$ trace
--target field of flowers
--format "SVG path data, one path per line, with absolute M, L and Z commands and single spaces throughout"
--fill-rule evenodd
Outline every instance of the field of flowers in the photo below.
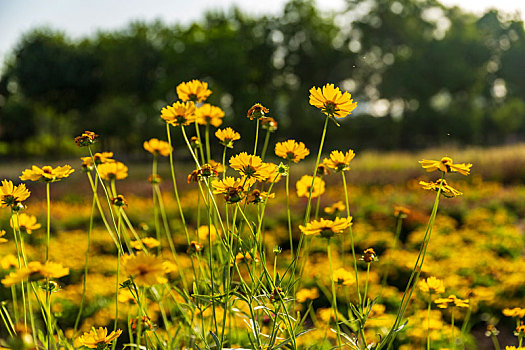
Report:
M 143 146 L 153 159 L 148 179 L 127 179 L 129 170 L 112 151 L 96 149 L 99 136 L 88 130 L 74 140 L 86 153 L 76 166 L 36 166 L 19 172 L 22 183 L 15 177 L 3 180 L 0 189 L 0 278 L 1 347 L 17 349 L 137 348 L 146 349 L 513 349 L 521 347 L 525 332 L 525 285 L 523 221 L 525 214 L 525 188 L 512 150 L 454 151 L 454 159 L 433 149 L 419 158 L 412 154 L 381 155 L 368 152 L 361 160 L 359 150 L 323 150 L 324 139 L 356 106 L 350 95 L 329 84 L 310 90 L 310 105 L 320 110 L 320 145 L 306 145 L 298 140 L 272 141 L 278 127 L 269 110 L 257 103 L 246 114 L 254 122 L 254 135 L 241 135 L 222 124 L 223 111 L 204 102 L 211 93 L 206 83 L 193 81 L 177 86 L 180 101 L 162 109 L 161 116 L 166 122 L 166 140 L 147 139 Z M 184 138 L 194 163 L 174 164 L 171 142 L 173 137 Z M 77 186 L 63 187 L 72 177 L 84 179 L 92 194 L 73 195 Z M 238 150 L 234 144 L 239 138 L 255 140 L 251 150 Z M 211 154 L 216 144 L 222 145 L 222 154 Z M 55 185 L 60 188 L 61 198 L 53 198 Z

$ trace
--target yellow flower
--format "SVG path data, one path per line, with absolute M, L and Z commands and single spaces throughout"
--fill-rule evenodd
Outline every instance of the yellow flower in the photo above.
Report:
M 298 143 L 294 140 L 288 140 L 286 141 L 277 143 L 275 147 L 275 154 L 280 157 L 297 163 L 301 160 L 308 156 L 310 152 L 305 146 L 303 142 Z
M 94 158 L 94 160 L 96 165 L 97 165 L 109 162 L 114 162 L 113 156 L 113 152 L 102 152 L 100 153 L 96 153 L 93 155 L 93 159 L 90 156 L 88 157 L 81 157 L 82 163 L 82 167 L 85 168 L 89 168 L 90 171 L 93 164 L 93 160 Z
M 439 294 L 444 293 L 445 289 L 443 282 L 443 281 L 433 276 L 430 277 L 429 276 L 426 280 L 422 280 L 419 284 L 419 287 L 422 292 L 432 294 Z
M 308 175 L 303 175 L 300 180 L 296 183 L 297 197 L 304 197 L 308 198 L 310 193 L 310 188 L 312 185 L 312 176 Z M 313 188 L 311 196 L 313 199 L 321 195 L 325 192 L 325 182 L 321 178 L 315 177 L 313 184 Z
M 235 259 L 235 263 L 238 264 L 242 262 L 251 263 L 249 262 L 254 261 L 257 263 L 260 261 L 259 257 L 257 256 L 254 257 L 252 253 L 250 252 L 248 252 L 244 253 L 240 252 L 236 255 Z
M 150 286 L 167 282 L 165 275 L 165 271 L 163 263 L 161 259 L 151 255 L 146 255 L 142 252 L 140 252 L 135 255 L 125 255 L 123 258 L 123 266 L 128 275 L 133 277 L 133 281 L 140 286 Z
M 32 215 L 28 215 L 24 213 L 12 216 L 10 222 L 10 226 L 15 229 L 20 229 L 23 233 L 24 231 L 28 234 L 31 234 L 33 230 L 38 230 L 41 226 L 41 224 L 37 223 L 37 218 Z
M 98 329 L 93 328 L 90 332 L 85 332 L 81 337 L 80 335 L 80 340 L 81 344 L 89 348 L 96 349 L 104 349 L 107 345 L 111 343 L 116 339 L 122 334 L 122 330 L 112 331 L 108 336 L 108 332 L 106 328 L 99 327 Z
M 324 208 L 324 212 L 330 215 L 334 214 L 337 212 L 343 212 L 346 208 L 342 201 L 339 201 L 328 207 Z
M 59 181 L 63 178 L 69 177 L 68 176 L 75 171 L 68 165 L 63 166 L 59 166 L 53 169 L 51 166 L 44 166 L 41 168 L 33 165 L 31 169 L 25 169 L 20 177 L 20 179 L 24 181 L 29 180 L 33 181 L 54 182 Z
M 211 95 L 212 91 L 208 89 L 208 82 L 202 82 L 198 80 L 193 80 L 188 82 L 183 82 L 178 85 L 176 89 L 179 99 L 183 101 L 202 102 L 204 101 Z
M 103 180 L 121 180 L 127 178 L 128 174 L 128 167 L 121 162 L 116 161 L 114 162 L 100 164 L 97 168 L 98 172 L 100 176 Z
M 257 103 L 251 107 L 248 111 L 247 113 L 247 117 L 251 120 L 256 119 L 262 119 L 266 117 L 266 113 L 269 113 L 269 109 L 265 107 L 259 103 Z
M 26 188 L 25 184 L 21 184 L 17 186 L 14 186 L 12 181 L 7 180 L 3 180 L 0 189 L 0 207 L 3 208 L 10 206 L 14 208 L 20 203 L 25 200 L 30 196 L 30 191 Z
M 350 169 L 350 162 L 355 156 L 354 150 L 349 150 L 344 155 L 341 151 L 337 151 L 332 151 L 329 158 L 324 159 L 323 164 L 330 168 L 336 170 L 337 172 L 346 171 Z
M 219 139 L 221 144 L 229 148 L 233 148 L 233 141 L 239 140 L 241 137 L 239 133 L 235 132 L 232 128 L 228 127 L 225 129 L 220 129 L 215 132 L 215 136 Z
M 18 261 L 16 257 L 12 254 L 8 254 L 6 255 L 0 259 L 0 266 L 5 270 L 12 268 L 18 267 Z
M 172 149 L 168 142 L 163 141 L 156 138 L 153 138 L 148 141 L 145 141 L 143 144 L 144 149 L 154 155 L 160 155 L 166 157 L 171 153 Z
M 97 137 L 100 136 L 93 132 L 89 131 L 83 131 L 85 132 L 81 134 L 82 135 L 75 138 L 74 141 L 79 147 L 86 146 L 88 146 L 96 142 Z
M 430 160 L 426 160 L 418 161 L 421 165 L 427 172 L 431 172 L 437 170 L 439 170 L 445 173 L 452 172 L 458 172 L 461 174 L 466 176 L 469 175 L 472 164 L 468 163 L 468 164 L 463 163 L 459 164 L 454 164 L 452 159 L 449 157 L 444 157 L 439 161 Z
M 5 236 L 6 232 L 5 230 L 0 230 L 0 244 L 8 242 L 8 240 L 2 237 Z
M 445 179 L 439 179 L 435 181 L 437 182 L 430 182 L 420 181 L 419 183 L 422 187 L 423 189 L 430 190 L 438 191 L 440 187 L 441 189 L 441 193 L 446 197 L 451 198 L 453 197 L 462 195 L 463 193 L 455 189 L 448 185 Z
M 266 163 L 264 163 L 260 157 L 253 155 L 248 155 L 247 152 L 243 152 L 235 156 L 231 157 L 229 163 L 232 168 L 239 171 L 241 175 L 246 177 L 249 179 L 255 179 L 259 181 L 265 180 L 268 176 L 265 170 L 270 166 Z
M 222 124 L 225 113 L 222 109 L 216 106 L 207 103 L 196 109 L 195 114 L 197 124 L 206 125 L 210 124 L 215 127 L 219 127 Z
M 308 223 L 304 226 L 300 225 L 299 228 L 304 235 L 321 235 L 322 237 L 329 238 L 337 234 L 341 233 L 352 225 L 352 217 L 347 218 L 336 218 L 334 221 L 321 218 L 320 220 L 314 220 Z
M 411 210 L 405 207 L 401 206 L 394 206 L 394 216 L 398 217 L 405 218 L 411 213 Z
M 521 347 L 516 348 L 515 346 L 507 346 L 506 345 L 505 350 L 521 350 L 525 349 L 525 348 Z
M 357 104 L 351 97 L 351 94 L 347 92 L 342 93 L 339 88 L 334 87 L 334 84 L 327 84 L 321 88 L 312 87 L 310 90 L 309 103 L 314 106 L 320 109 L 322 113 L 332 118 L 344 118 L 356 108 Z
M 18 271 L 12 272 L 1 281 L 4 286 L 7 287 L 17 284 L 29 278 L 31 281 L 40 280 L 48 278 L 59 278 L 65 276 L 69 274 L 69 268 L 65 268 L 60 264 L 52 262 L 47 262 L 43 264 L 37 261 L 33 261 L 35 262 L 30 262 L 25 266 L 19 269 Z
M 308 300 L 313 300 L 318 298 L 319 294 L 318 289 L 314 287 L 309 289 L 305 288 L 300 289 L 296 294 L 296 301 L 300 303 L 304 303 Z
M 465 308 L 469 308 L 469 299 L 465 300 L 457 298 L 455 295 L 449 295 L 449 297 L 447 298 L 442 298 L 436 299 L 434 302 L 438 305 L 436 306 L 443 309 L 448 307 L 449 306 Z
M 131 247 L 137 250 L 142 250 L 143 245 L 149 249 L 151 249 L 160 246 L 160 242 L 156 239 L 152 237 L 146 237 L 139 240 L 141 241 L 135 240 L 130 242 Z
M 201 225 L 197 230 L 197 234 L 200 240 L 207 243 L 210 238 L 213 243 L 216 239 L 218 234 L 217 230 L 214 225 L 209 225 L 211 226 L 205 225 Z
M 167 106 L 161 109 L 161 118 L 171 125 L 176 126 L 185 126 L 190 124 L 196 119 L 194 114 L 195 110 L 195 106 L 193 102 L 176 102 L 171 106 Z
M 267 192 L 262 192 L 257 189 L 253 189 L 248 195 L 247 199 L 248 203 L 252 203 L 255 204 L 260 203 L 270 198 L 275 198 L 275 193 L 268 194 Z
M 212 185 L 214 189 L 213 194 L 224 194 L 225 200 L 229 203 L 234 203 L 238 202 L 243 198 L 243 194 L 245 190 L 246 185 L 244 179 L 236 179 L 232 177 L 227 177 L 222 180 L 216 180 L 212 181 Z
M 332 279 L 336 284 L 341 285 L 350 285 L 354 283 L 355 281 L 355 274 L 352 272 L 348 271 L 343 268 L 337 268 L 333 273 Z
M 513 309 L 506 308 L 502 310 L 503 315 L 510 317 L 514 317 L 523 318 L 525 317 L 525 308 L 521 308 L 517 307 L 515 308 L 511 308 Z

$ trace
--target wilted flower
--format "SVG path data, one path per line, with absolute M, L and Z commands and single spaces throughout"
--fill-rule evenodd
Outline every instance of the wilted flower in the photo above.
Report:
M 277 120 L 276 122 L 275 119 L 271 117 L 266 117 L 261 120 L 261 126 L 262 128 L 267 130 L 270 132 L 274 132 L 277 130 L 278 126 Z
M 122 334 L 122 330 L 112 331 L 108 336 L 107 332 L 108 332 L 106 328 L 99 327 L 97 330 L 93 328 L 90 332 L 86 332 L 79 338 L 81 344 L 89 348 L 96 349 L 104 349 Z
M 194 113 L 195 111 L 195 106 L 193 102 L 176 102 L 171 106 L 167 106 L 161 109 L 161 118 L 171 125 L 176 126 L 185 126 L 191 124 L 195 119 Z
M 154 155 L 160 155 L 166 157 L 170 154 L 173 148 L 170 146 L 168 142 L 163 141 L 156 138 L 153 138 L 148 141 L 145 141 L 143 144 L 144 149 Z
M 377 256 L 373 248 L 369 248 L 365 250 L 363 255 L 362 258 L 366 263 L 370 263 L 377 260 Z
M 317 198 L 325 192 L 325 181 L 316 176 L 314 180 L 312 176 L 308 175 L 303 175 L 300 180 L 296 183 L 297 197 L 304 197 L 308 198 L 310 194 L 310 190 L 312 185 L 312 180 L 313 180 L 313 189 L 311 194 L 311 198 Z
M 187 252 L 190 254 L 202 251 L 204 247 L 203 245 L 198 242 L 194 241 L 191 241 L 188 248 Z
M 195 115 L 197 124 L 206 125 L 212 124 L 214 127 L 218 127 L 222 124 L 225 113 L 222 109 L 216 106 L 207 103 L 196 109 Z
M 357 104 L 351 97 L 350 93 L 346 92 L 342 93 L 339 88 L 334 87 L 334 84 L 327 84 L 321 88 L 312 87 L 310 90 L 310 97 L 309 103 L 314 106 L 320 109 L 322 113 L 335 120 L 334 118 L 344 118 L 356 108 Z
M 235 132 L 232 128 L 228 127 L 224 129 L 220 129 L 215 132 L 215 136 L 220 140 L 220 143 L 224 146 L 229 148 L 233 148 L 233 141 L 239 140 L 241 137 L 239 133 Z
M 176 89 L 179 99 L 183 101 L 202 102 L 204 101 L 211 95 L 212 91 L 208 89 L 208 82 L 202 82 L 198 80 L 193 80 L 188 82 L 183 82 L 178 85 Z
M 331 174 L 329 168 L 325 165 L 321 163 L 322 164 L 319 164 L 316 170 L 315 176 L 320 177 Z
M 95 134 L 94 132 L 88 131 L 84 131 L 81 135 L 75 138 L 74 141 L 79 147 L 88 146 L 96 142 L 96 138 L 97 139 L 99 135 Z
M 8 180 L 2 180 L 0 188 L 0 207 L 3 208 L 10 206 L 12 208 L 16 208 L 18 204 L 27 199 L 30 195 L 30 191 L 26 188 L 25 184 L 21 184 L 17 186 L 13 185 L 13 182 Z
M 286 141 L 277 143 L 275 147 L 275 154 L 280 157 L 293 162 L 297 163 L 301 160 L 308 156 L 310 152 L 305 146 L 303 142 L 299 142 L 299 143 L 294 140 L 288 140 Z
M 452 172 L 458 172 L 463 175 L 469 175 L 472 164 L 470 163 L 466 164 L 464 163 L 458 164 L 454 164 L 452 159 L 449 157 L 444 157 L 439 161 L 430 160 L 426 160 L 418 161 L 421 165 L 427 172 L 431 172 L 437 170 L 439 170 L 445 173 Z
M 269 109 L 263 106 L 259 103 L 257 103 L 251 107 L 248 111 L 247 113 L 247 117 L 251 120 L 256 119 L 262 119 L 266 117 L 266 113 L 269 113 Z
M 341 151 L 331 151 L 329 158 L 324 159 L 323 164 L 330 168 L 334 169 L 338 172 L 350 170 L 350 161 L 356 156 L 352 149 L 343 154 Z
M 423 189 L 430 190 L 438 191 L 441 187 L 441 193 L 446 197 L 450 198 L 464 194 L 448 185 L 445 179 L 439 179 L 435 181 L 437 182 L 430 182 L 420 181 L 419 183 L 422 187 Z
M 306 226 L 300 225 L 299 228 L 304 235 L 319 235 L 325 238 L 329 238 L 337 234 L 341 233 L 345 230 L 352 225 L 352 217 L 347 218 L 337 218 L 334 220 L 329 220 L 321 218 L 320 220 L 314 220 L 306 224 Z
M 59 166 L 53 169 L 51 166 L 44 166 L 41 168 L 33 165 L 31 169 L 25 169 L 20 177 L 20 179 L 24 181 L 29 180 L 33 181 L 54 182 L 59 181 L 63 178 L 65 178 L 75 171 L 71 166 L 67 165 L 63 166 Z
M 112 198 L 111 199 L 112 204 L 118 207 L 127 207 L 128 205 L 128 204 L 124 196 L 122 195 L 117 195 L 116 197 Z
M 247 199 L 248 203 L 253 203 L 255 204 L 260 203 L 268 199 L 269 198 L 273 198 L 275 197 L 275 193 L 268 194 L 267 192 L 263 192 L 257 189 L 255 189 L 248 193 L 248 195 Z

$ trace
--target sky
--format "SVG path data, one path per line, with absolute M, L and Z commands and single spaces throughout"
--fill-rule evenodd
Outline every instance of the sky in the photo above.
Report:
M 263 14 L 277 14 L 282 11 L 286 0 L 161 0 L 13 0 L 0 0 L 0 62 L 4 61 L 5 56 L 12 51 L 23 34 L 33 28 L 40 26 L 48 26 L 53 29 L 64 30 L 72 39 L 96 33 L 97 30 L 106 30 L 122 28 L 132 20 L 149 20 L 160 19 L 169 24 L 174 23 L 187 23 L 200 18 L 207 9 L 217 9 L 228 10 L 235 4 L 248 13 L 256 15 Z M 490 8 L 496 8 L 511 13 L 518 11 L 525 15 L 525 0 L 441 0 L 445 5 L 455 5 L 476 13 L 481 13 Z M 326 11 L 336 11 L 344 8 L 345 0 L 317 0 L 318 7 Z

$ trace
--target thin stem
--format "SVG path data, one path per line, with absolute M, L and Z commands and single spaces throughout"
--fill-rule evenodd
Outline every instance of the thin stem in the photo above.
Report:
M 289 173 L 287 177 L 286 175 L 286 199 L 287 215 L 288 227 L 289 237 L 290 247 L 291 257 L 293 260 L 294 256 L 293 242 L 292 231 L 292 226 L 291 217 L 290 204 L 289 181 L 290 175 L 289 177 Z M 288 173 L 290 172 L 290 160 L 288 160 Z
M 330 270 L 330 275 L 332 290 L 332 306 L 334 314 L 334 318 L 336 323 L 337 332 L 338 346 L 340 349 L 342 344 L 341 340 L 341 336 L 340 333 L 341 333 L 338 320 L 337 298 L 336 294 L 335 283 L 333 276 L 333 269 L 331 253 L 331 248 L 330 241 L 328 238 L 327 243 L 327 252 L 329 260 Z
M 432 301 L 431 300 L 431 295 L 429 294 L 428 306 L 427 315 L 427 350 L 430 350 L 430 323 L 431 305 Z
M 454 327 L 455 329 L 454 322 L 454 307 L 452 307 L 451 320 L 451 328 L 452 334 L 451 332 L 452 342 L 452 349 L 454 349 L 456 348 L 455 333 Z
M 260 120 L 261 119 L 257 118 L 256 128 L 255 141 L 253 155 L 256 155 L 257 146 L 258 142 L 259 128 Z
M 210 141 L 209 136 L 209 123 L 206 123 L 205 130 L 205 139 L 207 162 L 209 163 L 211 159 Z
M 268 129 L 266 133 L 266 134 L 265 138 L 261 155 L 261 158 L 264 162 L 266 152 L 267 150 L 268 145 L 270 136 L 270 130 Z

